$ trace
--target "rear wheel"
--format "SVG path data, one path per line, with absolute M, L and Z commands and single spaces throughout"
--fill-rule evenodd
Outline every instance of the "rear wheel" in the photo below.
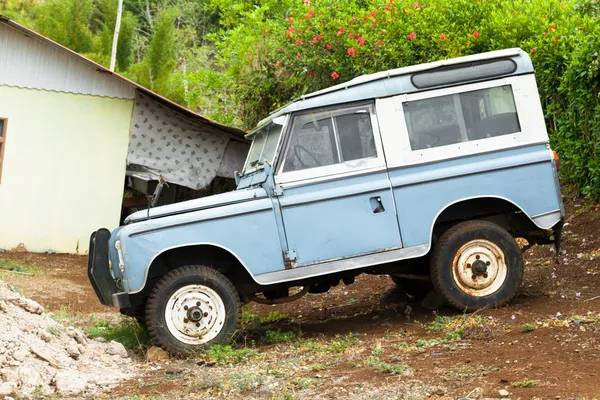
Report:
M 239 295 L 231 282 L 220 272 L 205 266 L 186 266 L 171 271 L 160 280 L 153 289 L 147 301 L 145 317 L 147 328 L 153 342 L 174 355 L 184 356 L 213 344 L 229 342 L 238 328 L 241 317 L 241 303 Z
M 437 291 L 441 294 L 448 303 L 461 310 L 474 310 L 489 307 L 497 307 L 506 304 L 516 293 L 521 283 L 523 272 L 523 262 L 521 252 L 514 238 L 505 230 L 496 224 L 485 221 L 467 221 L 456 225 L 446 231 L 435 246 L 432 255 L 430 268 L 432 282 Z

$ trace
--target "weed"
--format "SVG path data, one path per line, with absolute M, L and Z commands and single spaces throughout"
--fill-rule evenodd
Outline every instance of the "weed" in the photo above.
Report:
M 260 325 L 265 324 L 277 322 L 281 320 L 285 319 L 288 317 L 284 314 L 279 313 L 281 312 L 275 311 L 271 311 L 265 316 L 259 317 Z
M 279 394 L 278 394 L 270 398 L 269 400 L 297 400 L 300 398 L 294 394 L 292 394 L 288 392 L 284 392 Z
M 537 382 L 534 380 L 526 379 L 522 381 L 518 381 L 512 382 L 512 384 L 511 385 L 516 388 L 524 388 L 536 386 Z
M 382 353 L 383 353 L 384 350 L 380 342 L 376 342 L 378 343 L 373 344 L 372 349 L 371 348 L 373 356 L 374 355 L 378 355 Z
M 288 317 L 287 316 L 277 311 L 271 311 L 265 316 L 258 316 L 254 314 L 250 311 L 248 307 L 243 307 L 242 311 L 241 328 L 248 330 L 260 328 L 259 327 L 264 324 L 268 324 L 280 321 Z
M 357 334 L 350 333 L 343 336 L 337 334 L 334 340 L 329 345 L 327 350 L 333 353 L 339 353 L 344 351 L 351 346 L 360 342 Z
M 229 345 L 214 345 L 207 350 L 206 349 L 206 354 L 212 359 L 216 362 L 220 364 L 238 364 L 242 363 L 255 356 L 257 353 L 256 351 L 248 348 L 236 349 Z
M 462 339 L 463 331 L 460 329 L 452 331 L 450 331 L 446 332 L 445 336 L 445 340 L 448 341 L 453 341 L 460 340 Z
M 293 384 L 303 389 L 307 389 L 315 385 L 316 381 L 312 379 L 308 378 L 300 378 L 298 379 L 293 381 Z
M 528 323 L 526 323 L 521 326 L 520 331 L 523 333 L 531 332 L 535 330 L 535 327 L 532 325 Z
M 195 380 L 193 384 L 196 390 L 201 390 L 201 391 L 213 389 L 221 389 L 224 387 L 224 383 L 225 379 L 219 374 L 211 373 L 203 373 L 197 375 Z
M 76 318 L 72 312 L 71 307 L 67 305 L 61 305 L 59 309 L 58 313 L 51 315 L 54 320 L 65 322 L 69 324 L 73 324 L 76 320 Z
M 37 270 L 33 268 L 12 260 L 6 259 L 0 259 L 0 270 L 5 271 L 23 274 L 31 275 L 37 272 Z
M 280 343 L 285 342 L 290 342 L 296 339 L 297 335 L 291 331 L 281 331 L 279 328 L 277 331 L 269 330 L 265 333 L 267 343 L 272 344 Z
M 355 298 L 351 298 L 348 303 L 350 305 L 357 303 L 359 301 Z
M 441 341 L 437 339 L 432 339 L 428 340 L 424 339 L 419 339 L 415 344 L 415 345 L 417 348 L 428 347 L 432 347 L 437 345 L 441 343 Z
M 363 364 L 379 372 L 385 373 L 396 374 L 401 374 L 405 372 L 407 368 L 407 364 L 403 363 L 395 365 L 394 364 L 390 364 L 374 356 L 370 356 L 365 360 Z
M 126 349 L 138 349 L 150 344 L 150 340 L 147 331 L 140 327 L 134 319 L 128 318 L 123 318 L 118 324 L 112 324 L 105 321 L 97 321 L 95 327 L 85 329 L 92 338 L 101 337 L 109 341 L 113 340 L 121 343 Z
M 263 377 L 254 373 L 250 372 L 243 373 L 235 373 L 230 377 L 230 381 L 240 392 L 256 390 L 263 382 Z
M 51 334 L 55 336 L 59 336 L 61 332 L 61 327 L 59 326 L 51 326 L 46 328 L 46 331 Z
M 328 364 L 324 364 L 316 363 L 314 364 L 313 364 L 311 368 L 313 372 L 317 372 L 325 370 L 330 366 Z
M 464 381 L 472 378 L 479 377 L 487 375 L 488 372 L 485 367 L 481 366 L 469 366 L 465 365 L 463 366 L 455 367 L 448 370 L 445 376 L 446 380 L 451 381 Z

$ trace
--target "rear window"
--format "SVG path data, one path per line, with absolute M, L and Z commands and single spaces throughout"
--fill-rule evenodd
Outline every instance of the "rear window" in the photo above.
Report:
M 521 130 L 511 85 L 501 86 L 407 102 L 402 104 L 412 150 L 420 150 L 517 133 Z

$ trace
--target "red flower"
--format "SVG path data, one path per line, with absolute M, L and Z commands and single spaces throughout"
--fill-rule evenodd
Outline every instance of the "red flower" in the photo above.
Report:
M 265 35 L 268 35 L 269 34 L 269 30 L 267 28 L 264 32 Z
M 559 38 L 558 36 L 554 36 L 554 41 L 557 42 L 558 42 Z
M 412 41 L 412 40 L 416 39 L 416 35 L 417 36 L 415 32 L 414 31 L 412 32 L 408 35 L 408 39 Z
M 439 36 L 439 39 L 443 41 L 447 39 L 446 35 L 444 34 L 443 34 Z
M 530 51 L 531 54 L 534 54 L 537 50 L 536 46 L 535 48 L 534 46 Z
M 293 23 L 293 18 L 292 17 L 289 17 L 285 20 L 288 21 L 286 22 Z
M 251 52 L 250 50 L 248 53 L 248 57 L 249 55 L 251 57 L 253 54 L 252 50 Z
M 370 13 L 371 17 L 375 18 L 377 14 L 375 11 L 371 10 Z
M 295 27 L 291 26 L 290 25 L 287 29 L 288 33 L 294 32 L 296 29 Z
M 308 72 L 309 76 L 313 77 L 313 71 L 309 69 Z
M 350 48 L 348 49 L 347 50 L 348 56 L 353 56 L 355 55 L 355 51 L 354 48 Z
M 278 47 L 278 52 L 282 52 L 283 50 L 283 49 L 281 46 L 279 49 Z
M 380 48 L 382 44 L 382 43 L 383 42 L 379 39 L 377 42 L 377 44 Z
M 549 28 L 550 31 L 555 31 L 556 29 L 557 28 L 553 25 L 552 24 Z
M 476 40 L 479 36 L 479 33 L 476 31 L 474 31 L 472 35 Z
M 371 28 L 375 28 L 375 22 L 371 22 Z
M 295 42 L 296 45 L 299 46 L 303 43 L 302 42 L 300 39 L 297 39 Z
M 356 40 L 358 44 L 360 44 L 361 47 L 364 47 L 365 41 L 365 40 L 364 36 L 359 36 L 361 35 L 357 36 Z
M 279 61 L 276 62 L 276 66 L 278 69 L 281 65 L 281 62 Z
M 313 43 L 317 44 L 319 41 L 319 39 L 316 35 L 315 38 L 314 36 L 312 40 L 313 42 Z
M 338 37 L 342 35 L 344 32 L 345 34 L 345 30 L 344 28 L 340 28 L 337 33 L 337 35 Z
M 309 0 L 303 0 L 304 5 L 306 6 L 310 6 L 311 4 Z
M 354 32 L 353 34 L 352 32 L 348 34 L 348 36 L 350 39 L 354 39 L 355 37 Z
M 415 1 L 412 5 L 413 8 L 418 8 L 419 6 L 419 2 L 417 1 Z
M 298 59 L 302 59 L 300 58 L 302 57 L 300 53 L 298 53 L 297 56 Z
M 386 5 L 384 9 L 386 10 L 384 11 L 390 11 L 390 9 L 391 9 L 389 5 Z
M 332 45 L 328 43 L 326 46 L 326 48 L 328 51 L 332 51 L 333 49 Z
M 340 76 L 337 72 L 334 71 L 331 75 L 331 76 L 333 80 L 337 80 Z

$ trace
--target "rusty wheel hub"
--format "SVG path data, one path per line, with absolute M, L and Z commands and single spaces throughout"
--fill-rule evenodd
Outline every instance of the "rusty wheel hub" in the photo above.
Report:
M 459 288 L 467 294 L 477 297 L 487 296 L 496 292 L 503 284 L 507 276 L 508 269 L 503 252 L 496 244 L 488 240 L 482 239 L 477 239 L 468 242 L 461 247 L 457 252 L 454 258 L 452 268 L 452 273 L 454 281 Z

